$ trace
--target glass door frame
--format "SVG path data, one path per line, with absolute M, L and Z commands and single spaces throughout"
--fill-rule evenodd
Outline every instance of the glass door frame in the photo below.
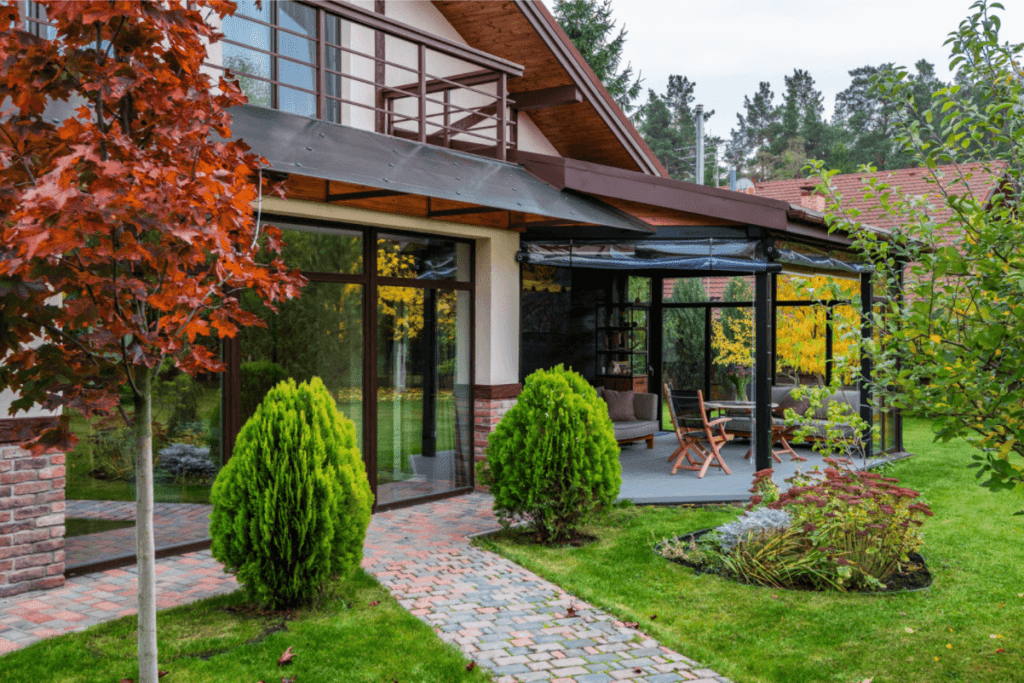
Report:
M 442 234 L 395 229 L 384 226 L 369 226 L 312 218 L 264 215 L 263 222 L 273 225 L 275 219 L 287 224 L 361 232 L 363 242 L 363 272 L 356 275 L 300 271 L 308 281 L 363 285 L 363 360 L 362 387 L 363 393 L 362 428 L 363 442 L 360 446 L 367 474 L 374 497 L 374 512 L 409 506 L 471 492 L 475 489 L 475 464 L 472 451 L 473 438 L 472 431 L 475 427 L 476 305 L 476 257 L 475 240 Z M 468 400 L 470 439 L 469 484 L 447 491 L 378 505 L 377 402 L 378 377 L 376 373 L 378 348 L 377 335 L 378 290 L 380 286 L 410 287 L 428 289 L 467 291 L 470 297 L 469 346 L 469 395 Z M 377 244 L 379 234 L 437 239 L 469 245 L 469 281 L 447 280 L 422 280 L 378 275 Z M 240 335 L 223 340 L 223 356 L 226 366 L 222 381 L 222 465 L 228 461 L 241 426 L 240 400 L 241 388 L 241 355 Z

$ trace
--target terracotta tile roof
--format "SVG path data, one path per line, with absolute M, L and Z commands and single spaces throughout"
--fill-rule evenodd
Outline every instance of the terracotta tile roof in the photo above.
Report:
M 863 211 L 860 217 L 861 222 L 887 229 L 896 227 L 895 222 L 889 214 L 883 211 L 871 208 L 875 201 L 864 199 L 864 183 L 871 178 L 887 179 L 890 185 L 907 194 L 932 197 L 931 203 L 940 209 L 934 214 L 937 221 L 943 220 L 951 214 L 936 196 L 938 190 L 934 184 L 927 181 L 930 171 L 925 168 L 908 168 L 894 171 L 880 171 L 870 174 L 857 173 L 835 175 L 832 180 L 833 184 L 851 206 Z M 809 190 L 816 184 L 816 180 L 800 179 L 755 183 L 755 195 L 781 200 L 819 210 L 815 203 L 823 199 L 818 195 L 810 196 Z M 998 162 L 989 165 L 974 163 L 963 165 L 964 172 L 973 174 L 969 181 L 971 191 L 981 199 L 989 199 L 1006 165 Z M 936 169 L 937 174 L 941 174 L 940 182 L 953 194 L 964 194 L 965 185 L 955 181 L 959 176 L 954 166 L 941 166 Z

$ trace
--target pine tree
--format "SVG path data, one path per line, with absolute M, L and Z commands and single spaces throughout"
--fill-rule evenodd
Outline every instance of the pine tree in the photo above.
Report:
M 731 130 L 731 140 L 726 159 L 737 168 L 737 175 L 743 175 L 745 171 L 758 171 L 757 176 L 763 179 L 768 176 L 768 167 L 774 167 L 775 162 L 768 149 L 772 132 L 779 121 L 779 110 L 774 103 L 775 94 L 771 89 L 770 82 L 762 81 L 753 97 L 744 96 L 744 107 L 746 115 L 737 113 L 738 129 Z
M 620 69 L 627 30 L 624 26 L 615 34 L 616 23 L 611 16 L 611 0 L 557 0 L 554 9 L 555 18 L 605 87 L 623 111 L 630 113 L 634 110 L 633 102 L 641 95 L 642 79 L 639 72 L 634 80 L 632 66 L 628 64 Z

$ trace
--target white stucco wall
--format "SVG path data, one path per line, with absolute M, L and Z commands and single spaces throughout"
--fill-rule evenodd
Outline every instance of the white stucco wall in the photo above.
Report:
M 500 385 L 517 383 L 519 368 L 519 266 L 514 258 L 519 248 L 519 233 L 512 231 L 472 226 L 449 222 L 300 200 L 288 200 L 272 197 L 263 199 L 264 212 L 297 217 L 315 218 L 475 240 L 476 249 L 476 271 L 475 288 L 476 296 L 475 383 L 479 385 Z

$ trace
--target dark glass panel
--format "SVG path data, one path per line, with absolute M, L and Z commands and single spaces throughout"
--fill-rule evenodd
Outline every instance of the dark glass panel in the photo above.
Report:
M 466 282 L 470 281 L 470 245 L 440 238 L 417 236 L 402 236 L 381 234 L 377 241 L 377 275 L 384 277 L 392 277 L 428 280 L 454 280 Z

